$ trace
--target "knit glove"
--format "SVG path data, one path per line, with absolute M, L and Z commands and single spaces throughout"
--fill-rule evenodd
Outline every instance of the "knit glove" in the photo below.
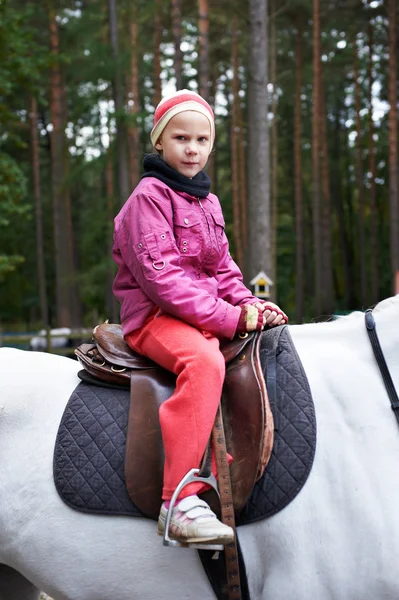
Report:
M 268 310 L 271 312 L 274 312 L 282 317 L 285 323 L 288 323 L 289 320 L 287 315 L 280 309 L 280 307 L 275 304 L 271 302 L 261 301 L 255 303 L 255 306 L 259 308 L 262 312 L 262 313 Z
M 241 315 L 240 315 L 236 330 L 236 334 L 244 333 L 262 329 L 264 322 L 263 314 L 256 306 L 247 304 L 241 307 Z

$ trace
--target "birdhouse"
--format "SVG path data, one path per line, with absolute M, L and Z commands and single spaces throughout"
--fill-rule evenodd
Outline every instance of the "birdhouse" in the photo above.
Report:
M 254 295 L 260 298 L 270 298 L 270 288 L 273 284 L 273 282 L 262 270 L 250 281 L 250 285 L 254 287 Z

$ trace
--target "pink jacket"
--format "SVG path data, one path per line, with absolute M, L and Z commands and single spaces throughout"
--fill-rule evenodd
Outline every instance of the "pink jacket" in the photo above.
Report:
M 243 283 L 240 270 L 229 254 L 229 248 L 222 211 L 218 198 L 212 194 L 200 200 L 184 192 L 177 192 L 156 178 L 148 177 L 141 180 L 115 219 L 113 257 L 118 267 L 113 287 L 114 294 L 121 303 L 121 321 L 124 335 L 140 327 L 155 307 L 185 321 L 199 329 L 208 331 L 218 337 L 233 339 L 240 315 L 240 305 L 257 301 Z

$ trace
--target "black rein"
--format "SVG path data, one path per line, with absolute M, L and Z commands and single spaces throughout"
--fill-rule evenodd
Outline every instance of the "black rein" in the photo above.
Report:
M 391 404 L 392 409 L 394 412 L 399 425 L 399 398 L 387 365 L 381 348 L 376 330 L 376 323 L 372 313 L 372 308 L 365 311 L 365 322 L 367 331 L 375 357 L 381 373 L 385 387 L 387 391 Z

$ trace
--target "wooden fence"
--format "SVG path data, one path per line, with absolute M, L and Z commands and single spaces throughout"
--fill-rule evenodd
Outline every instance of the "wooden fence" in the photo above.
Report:
M 24 345 L 28 349 L 29 344 L 33 338 L 41 338 L 45 341 L 44 348 L 39 350 L 42 351 L 62 355 L 73 354 L 73 348 L 84 342 L 90 342 L 92 338 L 92 329 L 75 329 L 68 333 L 53 333 L 51 329 L 47 327 L 45 335 L 41 333 L 27 334 L 19 334 L 15 333 L 9 334 L 3 334 L 0 328 L 0 346 L 15 347 L 19 348 Z M 66 347 L 58 347 L 54 346 L 53 341 L 58 338 L 63 338 L 73 342 Z

